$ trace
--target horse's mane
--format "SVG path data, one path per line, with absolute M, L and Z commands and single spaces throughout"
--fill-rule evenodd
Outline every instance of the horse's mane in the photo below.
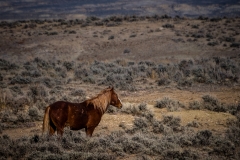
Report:
M 102 114 L 105 112 L 110 102 L 110 97 L 109 97 L 111 93 L 111 88 L 106 88 L 108 89 L 105 89 L 98 94 L 97 96 L 87 100 L 87 102 L 86 100 L 87 104 L 93 104 L 94 108 L 95 109 L 96 109 L 100 110 Z

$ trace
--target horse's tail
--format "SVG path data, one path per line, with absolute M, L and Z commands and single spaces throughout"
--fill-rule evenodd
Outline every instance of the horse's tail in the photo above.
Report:
M 43 121 L 43 128 L 42 133 L 47 132 L 49 131 L 50 123 L 49 117 L 49 113 L 50 107 L 49 106 L 45 109 L 45 113 Z

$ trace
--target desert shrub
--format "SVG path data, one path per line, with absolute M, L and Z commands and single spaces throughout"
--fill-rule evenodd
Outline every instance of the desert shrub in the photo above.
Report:
M 80 79 L 81 79 L 88 76 L 89 74 L 87 69 L 85 68 L 80 68 L 76 70 L 75 71 L 75 78 Z
M 193 102 L 189 102 L 189 109 L 196 110 L 200 110 L 201 108 L 201 103 L 198 101 L 191 101 Z
M 172 77 L 175 82 L 183 81 L 182 80 L 183 78 L 183 74 L 181 72 L 177 71 L 173 76 L 174 77 Z
M 218 112 L 226 112 L 226 107 L 221 103 L 217 100 L 218 99 L 209 95 L 205 95 L 202 97 L 203 101 L 203 108 L 213 111 Z
M 143 112 L 146 111 L 147 111 L 147 104 L 146 103 L 142 103 L 138 105 L 139 110 Z
M 42 118 L 40 114 L 39 109 L 36 107 L 34 106 L 30 108 L 29 109 L 28 113 L 30 117 L 34 120 L 41 120 Z
M 174 149 L 172 150 L 168 150 L 163 153 L 164 160 L 165 159 L 198 159 L 199 157 L 199 155 L 195 153 L 195 151 L 188 150 L 184 149 L 183 151 L 180 149 Z
M 133 38 L 137 36 L 138 35 L 134 34 L 132 34 L 128 37 Z
M 178 86 L 183 87 L 191 87 L 193 83 L 193 81 L 191 80 L 185 79 L 181 79 L 181 80 L 177 82 Z
M 148 156 L 144 154 L 145 155 L 138 155 L 137 158 L 139 160 L 150 160 L 153 159 L 149 157 L 151 156 Z
M 63 64 L 63 65 L 67 70 L 68 71 L 73 69 L 74 67 L 74 62 L 66 62 L 66 60 Z
M 204 71 L 202 66 L 197 66 L 193 67 L 191 71 L 192 72 L 192 76 L 193 75 L 196 77 L 204 77 Z
M 172 24 L 167 24 L 169 23 L 165 24 L 161 27 L 168 28 L 174 28 L 174 25 Z
M 159 64 L 156 69 L 157 73 L 160 75 L 162 73 L 167 72 L 167 68 L 168 69 L 166 66 Z
M 137 142 L 133 141 L 130 139 L 124 139 L 122 143 L 123 151 L 129 154 L 134 154 L 142 152 L 144 149 L 145 151 L 145 147 L 141 144 Z
M 138 134 L 134 134 L 131 139 L 134 141 L 142 144 L 146 147 L 152 146 L 155 142 L 156 141 L 146 136 L 142 133 L 136 133 Z
M 42 59 L 37 57 L 37 58 L 34 59 L 34 62 L 37 66 L 38 67 L 42 69 L 46 70 L 50 69 L 54 67 L 54 65 Z
M 55 70 L 58 76 L 60 76 L 62 78 L 66 78 L 67 77 L 66 70 L 65 68 L 57 67 L 56 66 Z
M 132 51 L 128 49 L 124 49 L 123 53 L 126 54 L 131 52 Z
M 137 105 L 126 104 L 125 105 L 121 110 L 122 113 L 130 114 L 135 115 L 140 115 L 141 113 L 141 112 L 139 108 L 140 107 L 135 106 Z
M 217 137 L 217 138 L 213 143 L 212 141 L 213 148 L 211 152 L 210 150 L 210 154 L 214 154 L 220 156 L 218 155 L 222 156 L 227 157 L 231 158 L 230 157 L 234 158 L 235 151 L 236 147 L 235 147 L 234 143 L 233 143 L 230 141 L 224 138 L 221 138 Z
M 1 122 L 3 123 L 8 122 L 12 124 L 17 124 L 18 121 L 16 120 L 18 120 L 16 114 L 14 114 L 8 110 L 6 110 L 2 113 L 1 118 L 2 116 Z M 11 126 L 7 125 L 9 126 L 4 126 L 7 127 L 13 127 L 15 126 Z
M 240 43 L 239 43 L 233 42 L 235 43 L 231 43 L 230 47 L 240 48 L 238 47 L 240 47 Z
M 74 30 L 71 30 L 67 33 L 72 34 L 76 34 L 78 33 Z
M 17 118 L 18 122 L 23 123 L 29 122 L 32 121 L 30 116 L 25 112 L 18 112 L 17 114 Z
M 126 129 L 126 127 L 125 123 L 121 122 L 120 121 L 119 127 L 123 128 L 121 129 Z
M 148 126 L 147 121 L 145 118 L 135 118 L 133 123 L 135 124 L 133 125 L 140 129 L 145 128 Z
M 175 117 L 171 115 L 169 116 L 163 116 L 163 118 L 162 123 L 167 126 L 171 127 L 173 130 L 174 131 L 180 131 L 182 130 L 181 125 L 181 119 L 179 117 Z
M 239 147 L 240 141 L 239 137 L 240 135 L 240 113 L 239 111 L 237 115 L 236 113 L 236 116 L 237 120 L 235 121 L 230 121 L 232 122 L 228 124 L 229 126 L 229 127 L 226 133 L 226 137 L 237 146 Z
M 34 103 L 38 100 L 41 100 L 47 96 L 47 93 L 44 87 L 40 85 L 38 86 L 30 86 L 30 89 L 27 93 L 28 96 L 32 99 Z
M 215 46 L 219 44 L 217 41 L 211 41 L 213 42 L 208 42 L 207 45 L 211 46 Z
M 190 122 L 185 126 L 190 127 L 198 128 L 199 127 L 199 123 L 198 122 L 194 120 L 195 121 Z
M 35 70 L 31 71 L 24 71 L 20 74 L 23 76 L 27 76 L 35 78 L 40 77 L 42 76 L 41 72 L 38 70 Z
M 102 84 L 109 85 L 113 85 L 113 86 L 122 90 L 134 90 L 133 79 L 131 75 L 127 73 L 123 73 L 117 74 L 111 73 L 107 75 L 104 81 L 102 81 Z M 114 72 L 121 72 L 121 70 L 117 70 Z
M 188 60 L 183 60 L 179 62 L 181 63 L 178 64 L 180 70 L 182 71 L 192 66 L 193 65 L 193 61 L 191 60 L 186 61 Z
M 199 27 L 198 23 L 196 26 L 195 24 L 191 26 L 192 28 L 196 29 L 200 28 Z
M 235 38 L 231 37 L 224 37 L 224 40 L 227 42 L 235 42 Z
M 11 106 L 14 108 L 18 111 L 22 111 L 26 108 L 23 108 L 27 105 L 30 105 L 29 99 L 28 99 L 24 97 L 19 97 L 21 98 L 16 99 L 14 103 L 14 106 Z
M 18 95 L 23 95 L 23 92 L 22 92 L 20 87 L 18 86 L 12 86 L 14 87 L 10 87 L 10 88 L 12 92 L 17 94 Z
M 168 85 L 172 82 L 167 78 L 160 78 L 157 82 L 158 85 L 160 86 L 167 85 Z
M 196 135 L 195 136 L 192 141 L 194 145 L 198 145 L 203 146 L 201 145 L 205 146 L 210 144 L 212 139 L 211 140 L 212 136 L 212 132 L 208 130 L 204 130 L 202 131 L 198 131 Z
M 227 112 L 228 112 L 233 115 L 237 115 L 240 111 L 240 104 L 239 103 L 237 104 L 232 104 L 228 105 L 225 107 L 226 111 Z
M 164 126 L 161 121 L 159 121 L 155 120 L 155 122 L 154 120 L 152 124 L 153 128 L 152 126 L 153 132 L 158 134 L 159 133 L 163 133 L 164 131 Z
M 12 70 L 20 68 L 15 64 L 13 64 L 3 59 L 0 59 L 0 70 L 7 70 L 5 71 Z
M 165 139 L 160 139 L 156 140 L 156 144 L 155 142 L 151 147 L 150 145 L 150 148 L 156 155 L 162 155 L 164 151 L 170 150 L 175 148 L 175 147 L 179 145 L 177 145 Z
M 114 35 L 112 35 L 108 37 L 108 40 L 113 40 L 115 38 Z
M 163 100 L 158 100 L 155 105 L 154 107 L 161 108 L 166 108 L 167 104 L 167 101 L 170 99 L 165 97 L 165 99 Z M 164 100 L 165 100 L 165 101 L 164 102 Z
M 106 112 L 108 113 L 115 114 L 121 111 L 119 109 L 115 107 L 110 105 L 107 110 Z
M 50 88 L 54 87 L 56 83 L 54 82 L 57 82 L 52 80 L 52 79 L 45 77 L 47 78 L 43 78 L 42 81 L 42 85 L 43 83 L 46 87 Z
M 96 82 L 95 77 L 91 75 L 88 76 L 83 78 L 82 81 L 86 83 L 88 83 L 95 84 Z
M 15 84 L 28 84 L 32 83 L 32 79 L 31 79 L 27 77 L 23 77 L 19 75 L 16 76 L 11 78 L 13 79 L 10 80 L 10 84 L 14 85 Z
M 79 90 L 75 90 L 70 93 L 71 96 L 78 96 L 82 97 L 86 96 L 86 94 L 84 90 L 78 89 Z
M 155 105 L 155 107 L 160 108 L 167 108 L 167 110 L 171 112 L 176 111 L 178 111 L 180 108 L 181 106 L 183 109 L 184 105 L 177 101 L 172 100 L 167 97 L 165 97 L 161 100 L 158 100 Z

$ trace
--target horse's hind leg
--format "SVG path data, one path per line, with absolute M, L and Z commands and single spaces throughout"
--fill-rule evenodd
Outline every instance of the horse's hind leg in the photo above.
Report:
M 56 129 L 56 127 L 50 119 L 50 125 L 49 134 L 52 135 L 55 133 Z
M 92 127 L 88 128 L 85 128 L 86 135 L 89 137 L 92 137 L 93 132 L 95 128 L 96 127 Z

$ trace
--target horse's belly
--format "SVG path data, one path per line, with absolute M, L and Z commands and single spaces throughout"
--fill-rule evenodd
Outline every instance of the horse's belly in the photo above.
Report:
M 78 130 L 86 127 L 87 121 L 87 120 L 86 116 L 80 116 L 69 120 L 68 123 L 69 125 L 71 130 Z
M 71 130 L 79 130 L 86 127 L 81 126 L 75 127 L 77 126 L 70 127 Z

